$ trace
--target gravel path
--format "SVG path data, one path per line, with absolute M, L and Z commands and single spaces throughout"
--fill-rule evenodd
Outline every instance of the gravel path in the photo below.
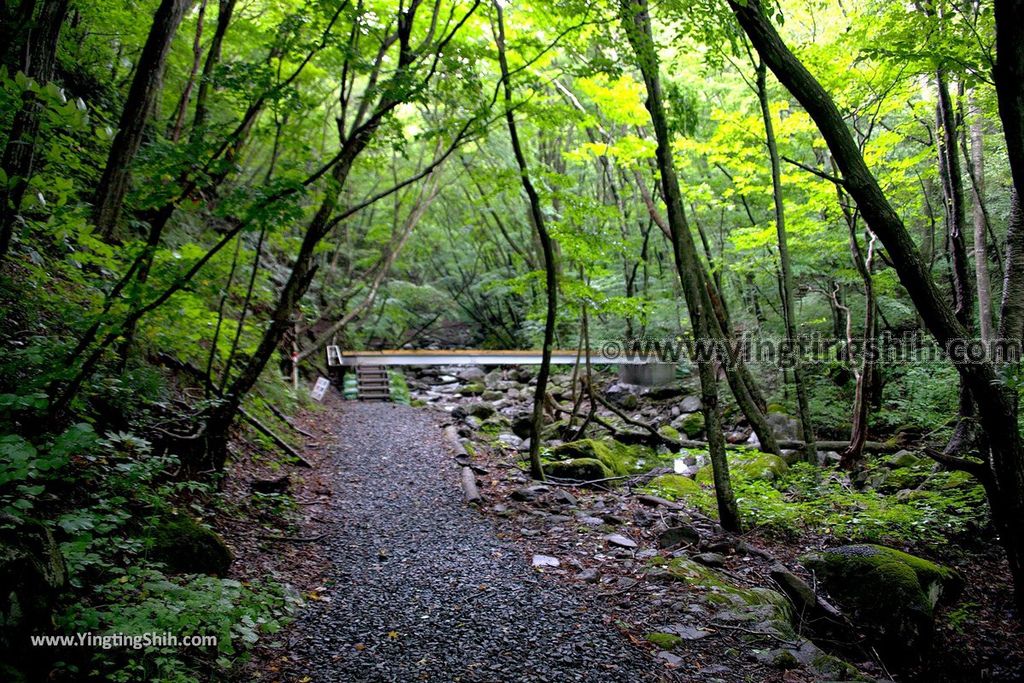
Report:
M 311 602 L 291 635 L 291 658 L 298 673 L 317 683 L 328 681 L 632 681 L 660 681 L 664 667 L 603 620 L 599 610 L 581 593 L 537 575 L 520 548 L 496 537 L 492 524 L 462 501 L 457 471 L 444 444 L 435 413 L 388 403 L 346 403 L 338 427 L 340 447 L 331 466 L 336 470 L 334 499 L 335 529 L 323 549 L 334 562 L 334 586 L 329 589 L 330 602 Z

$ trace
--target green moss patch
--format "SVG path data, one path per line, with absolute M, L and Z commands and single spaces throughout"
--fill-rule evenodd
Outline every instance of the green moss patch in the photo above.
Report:
M 738 475 L 742 478 L 749 481 L 761 480 L 766 481 L 774 481 L 782 477 L 788 471 L 788 466 L 782 458 L 773 454 L 756 451 L 729 451 L 727 455 L 730 472 Z M 695 474 L 695 479 L 700 483 L 713 483 L 713 470 L 709 463 Z
M 547 475 L 557 478 L 584 482 L 610 478 L 616 475 L 606 465 L 596 458 L 575 458 L 570 460 L 552 461 L 544 464 L 544 470 Z
M 664 474 L 653 479 L 643 488 L 647 492 L 673 501 L 680 500 L 691 500 L 695 498 L 703 498 L 709 495 L 702 488 L 698 483 L 688 477 L 677 474 Z
M 683 639 L 677 635 L 659 632 L 653 632 L 645 635 L 645 639 L 663 650 L 670 650 L 681 644 Z
M 687 414 L 679 423 L 681 430 L 691 439 L 698 437 L 704 431 L 705 425 L 705 419 L 703 413 L 699 412 Z
M 610 439 L 583 439 L 560 445 L 551 451 L 550 457 L 555 460 L 587 458 L 598 460 L 617 476 L 623 476 L 644 472 L 661 463 L 665 459 L 652 449 L 641 445 L 624 444 Z

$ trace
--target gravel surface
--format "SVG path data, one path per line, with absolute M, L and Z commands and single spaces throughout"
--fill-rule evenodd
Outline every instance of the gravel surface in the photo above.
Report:
M 334 527 L 322 550 L 334 561 L 333 583 L 326 592 L 327 600 L 310 602 L 289 637 L 293 674 L 314 681 L 665 681 L 666 669 L 644 650 L 631 644 L 585 596 L 537 574 L 522 550 L 496 536 L 493 524 L 463 502 L 457 469 L 443 441 L 439 413 L 387 403 L 352 403 L 345 404 L 338 429 L 340 448 L 329 466 L 335 470 Z

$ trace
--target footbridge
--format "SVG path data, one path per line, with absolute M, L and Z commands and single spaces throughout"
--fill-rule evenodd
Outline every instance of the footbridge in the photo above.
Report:
M 333 345 L 326 348 L 328 366 L 332 368 L 348 368 L 364 366 L 373 366 L 494 365 L 540 365 L 542 361 L 542 350 L 488 350 L 468 349 L 446 350 L 410 350 L 406 349 L 384 350 L 343 350 Z M 594 364 L 635 365 L 646 365 L 657 359 L 635 353 L 625 354 L 618 349 L 592 349 L 589 354 L 590 362 Z M 584 363 L 585 357 L 576 350 L 552 350 L 551 363 L 557 365 L 573 365 L 579 360 Z

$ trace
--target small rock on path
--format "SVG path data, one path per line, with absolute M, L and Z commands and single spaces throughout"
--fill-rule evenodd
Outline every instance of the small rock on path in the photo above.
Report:
M 522 549 L 496 537 L 492 524 L 462 502 L 457 473 L 432 412 L 389 403 L 345 403 L 337 429 L 340 447 L 330 466 L 335 470 L 334 525 L 322 549 L 333 561 L 333 586 L 328 588 L 329 601 L 310 602 L 288 637 L 292 673 L 318 682 L 383 681 L 567 681 L 634 682 L 666 680 L 672 673 L 645 651 L 632 645 L 615 627 L 605 622 L 600 609 L 586 594 L 539 576 Z

